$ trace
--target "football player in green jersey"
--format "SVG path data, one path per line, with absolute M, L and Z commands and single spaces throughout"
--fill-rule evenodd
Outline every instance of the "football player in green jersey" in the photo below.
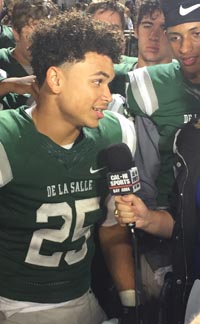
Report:
M 152 166 L 151 169 L 142 156 L 144 162 L 143 167 L 150 176 L 145 178 L 143 182 L 148 184 L 150 189 L 154 184 L 155 192 L 152 196 L 152 206 L 154 205 L 165 209 L 169 203 L 169 197 L 174 179 L 173 170 L 173 142 L 176 131 L 198 113 L 200 92 L 199 87 L 199 76 L 200 74 L 198 53 L 199 49 L 198 40 L 198 31 L 192 35 L 181 27 L 177 32 L 173 25 L 173 31 L 167 21 L 167 34 L 174 56 L 179 61 L 160 66 L 145 67 L 141 69 L 129 73 L 129 81 L 130 85 L 127 94 L 128 102 L 131 114 L 144 117 L 151 120 L 157 127 L 159 134 L 159 151 L 154 153 L 161 159 L 154 163 L 156 168 L 160 171 L 156 173 Z M 146 203 L 151 197 L 151 190 L 146 189 Z M 189 41 L 182 44 L 186 37 Z M 187 44 L 186 49 L 183 48 Z M 152 133 L 149 133 L 150 138 Z
M 150 68 L 142 72 L 145 77 L 143 93 L 148 89 L 146 79 L 155 90 L 151 95 L 147 92 L 146 103 L 143 99 L 143 112 L 148 105 L 148 111 L 152 119 L 157 119 L 157 124 L 162 134 L 172 134 L 166 138 L 166 142 L 162 142 L 163 149 L 167 149 L 167 144 L 173 141 L 173 133 L 179 124 L 187 123 L 176 135 L 173 147 L 176 154 L 175 162 L 176 180 L 171 207 L 171 215 L 166 211 L 155 211 L 148 209 L 138 197 L 131 196 L 124 198 L 119 198 L 118 213 L 120 222 L 125 223 L 136 222 L 137 227 L 157 236 L 172 237 L 173 251 L 173 273 L 172 282 L 173 292 L 172 297 L 174 309 L 173 318 L 170 323 L 177 324 L 188 323 L 192 316 L 200 310 L 199 295 L 200 262 L 199 225 L 200 192 L 199 149 L 199 119 L 193 119 L 188 123 L 194 112 L 198 113 L 200 97 L 200 0 L 162 0 L 166 20 L 167 32 L 172 48 L 175 57 L 179 60 L 180 64 L 173 64 L 156 68 Z M 186 303 L 191 289 L 191 295 L 187 308 Z M 159 96 L 160 101 L 156 102 L 156 95 Z M 130 209 L 130 202 L 135 206 Z M 185 310 L 186 317 L 184 322 Z
M 4 324 L 14 323 L 23 324 L 32 323 L 65 324 L 101 324 L 106 317 L 90 289 L 90 269 L 92 257 L 94 252 L 93 235 L 94 224 L 100 224 L 100 238 L 105 256 L 117 288 L 120 293 L 134 289 L 132 251 L 126 227 L 121 228 L 114 219 L 114 201 L 109 195 L 106 180 L 106 162 L 102 153 L 109 144 L 126 142 L 134 154 L 136 142 L 133 124 L 121 115 L 106 111 L 111 96 L 108 85 L 114 76 L 113 62 L 119 61 L 124 43 L 124 37 L 118 30 L 77 13 L 66 13 L 54 18 L 44 20 L 37 26 L 32 38 L 30 50 L 32 59 L 31 63 L 40 88 L 37 104 L 15 110 L 1 111 L 0 120 L 0 236 L 0 322 Z M 122 320 L 122 324 L 129 323 Z
M 15 42 L 12 30 L 13 29 L 9 26 L 4 25 L 0 24 L 0 48 L 14 47 L 15 46 Z
M 116 94 L 120 94 L 123 96 L 125 96 L 127 81 L 126 76 L 127 72 L 139 67 L 155 65 L 155 64 L 168 63 L 172 61 L 172 55 L 170 47 L 166 36 L 164 32 L 165 21 L 164 17 L 159 0 L 142 0 L 144 1 L 137 0 L 135 7 L 135 15 L 134 34 L 138 41 L 138 57 L 122 56 L 121 64 L 115 64 L 115 70 L 116 76 L 111 85 L 111 92 Z
M 12 47 L 0 49 L 0 68 L 5 71 L 5 76 L 0 78 L 6 83 L 8 78 L 13 77 L 25 77 L 33 74 L 33 72 L 30 63 L 30 53 L 28 48 L 30 44 L 29 39 L 39 20 L 46 17 L 51 18 L 59 13 L 57 6 L 50 0 L 46 1 L 42 0 L 34 0 L 28 1 L 24 0 L 18 0 L 15 4 L 12 11 L 12 27 L 16 45 Z M 22 91 L 15 92 L 18 86 L 14 87 L 12 82 L 8 79 L 8 83 L 3 85 L 1 89 L 0 105 L 1 105 L 0 109 L 14 109 L 24 104 L 31 103 L 35 98 L 35 87 L 33 82 L 27 90 L 30 91 L 26 93 Z

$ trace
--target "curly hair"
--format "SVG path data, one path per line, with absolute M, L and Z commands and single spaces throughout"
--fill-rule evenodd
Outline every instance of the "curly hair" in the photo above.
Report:
M 160 0 L 139 0 L 135 2 L 135 8 L 134 21 L 136 26 L 139 26 L 144 16 L 148 15 L 152 16 L 156 10 L 162 12 L 162 10 Z
M 119 31 L 119 29 L 100 21 L 94 20 L 77 12 L 65 12 L 50 20 L 44 20 L 39 23 L 32 35 L 32 39 L 30 49 L 32 58 L 31 63 L 34 73 L 37 77 L 39 85 L 42 85 L 46 77 L 46 72 L 50 66 L 60 66 L 68 61 L 70 63 L 84 60 L 85 54 L 89 52 L 95 52 L 110 57 L 114 63 L 118 63 L 124 47 L 124 38 L 123 33 Z
M 12 12 L 11 21 L 12 27 L 19 33 L 20 33 L 23 27 L 27 26 L 30 22 L 38 20 L 43 19 L 46 17 L 50 19 L 51 18 L 56 15 L 58 15 L 60 11 L 57 5 L 54 4 L 53 1 L 49 0 L 17 0 L 15 4 L 14 5 Z

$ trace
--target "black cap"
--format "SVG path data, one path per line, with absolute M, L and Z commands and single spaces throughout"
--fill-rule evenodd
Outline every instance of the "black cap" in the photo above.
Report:
M 169 27 L 185 23 L 191 22 L 200 21 L 200 0 L 161 0 L 161 3 L 165 18 L 165 21 L 166 27 Z

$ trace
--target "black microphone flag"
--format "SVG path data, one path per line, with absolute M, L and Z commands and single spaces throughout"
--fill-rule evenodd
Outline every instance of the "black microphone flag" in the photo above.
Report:
M 109 171 L 107 175 L 107 178 L 109 190 L 112 195 L 123 195 L 137 192 L 141 187 L 139 177 L 138 169 L 134 165 L 133 157 L 129 148 L 124 142 L 119 144 L 115 144 L 111 145 L 105 150 L 108 169 Z

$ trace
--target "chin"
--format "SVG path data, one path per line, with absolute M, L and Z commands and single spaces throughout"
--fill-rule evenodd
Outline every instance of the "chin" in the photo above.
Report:
M 95 123 L 94 121 L 89 123 L 89 122 L 85 124 L 85 127 L 92 128 L 97 128 L 99 124 L 99 120 L 98 119 Z

